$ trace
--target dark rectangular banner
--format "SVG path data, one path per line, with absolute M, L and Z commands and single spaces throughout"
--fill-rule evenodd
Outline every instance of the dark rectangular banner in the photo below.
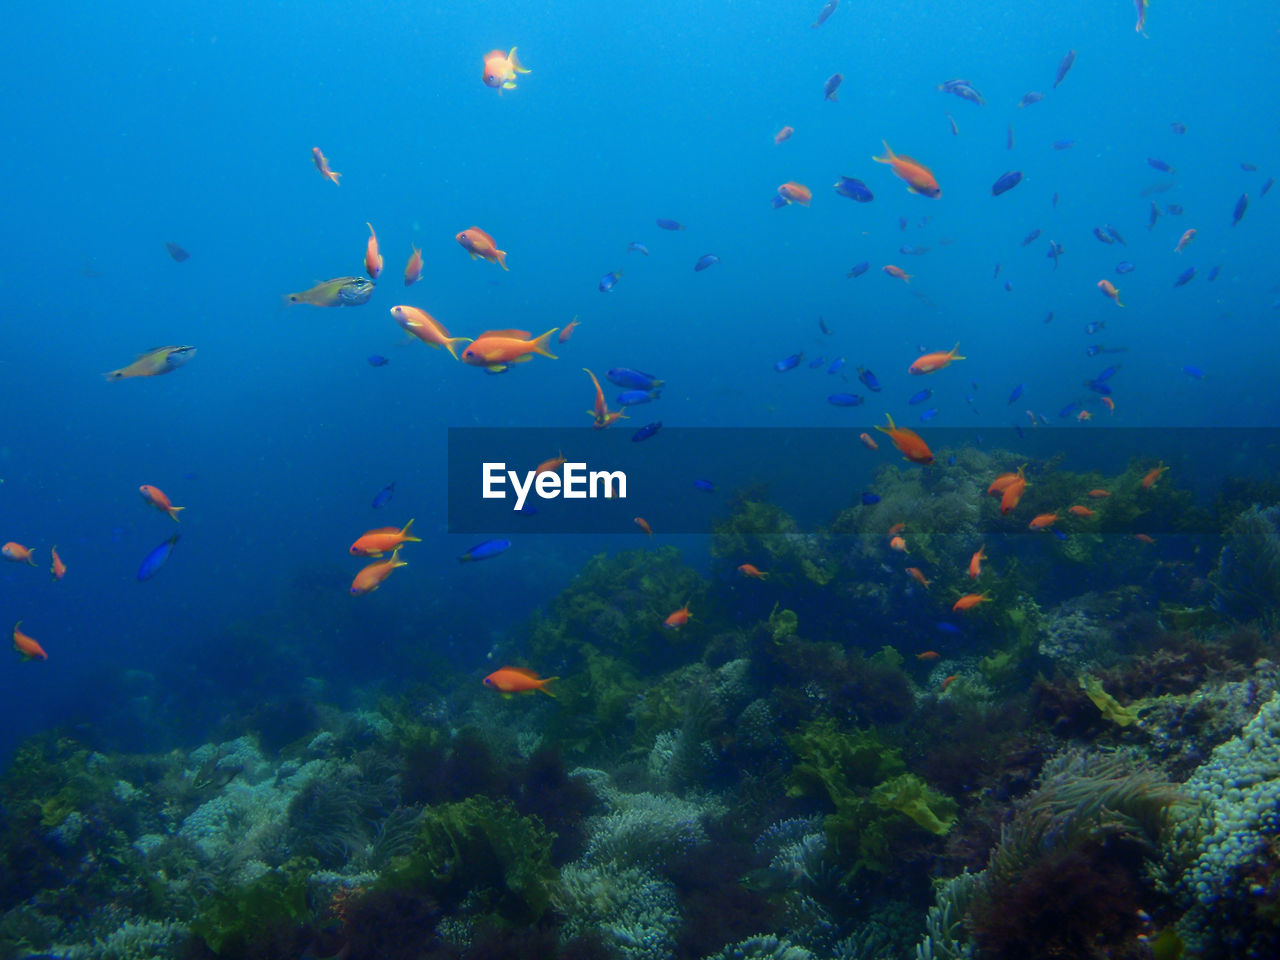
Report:
M 879 534 L 898 521 L 943 532 L 1103 533 L 1152 536 L 1164 533 L 1221 533 L 1213 500 L 1261 498 L 1280 489 L 1280 430 L 1192 428 L 1187 429 L 1065 428 L 924 429 L 889 434 L 873 426 L 845 428 L 667 428 L 637 424 L 610 428 L 450 428 L 448 440 L 448 524 L 450 533 L 492 535 L 527 533 L 634 533 L 641 517 L 656 534 L 704 534 L 747 502 L 772 504 L 794 519 L 797 533 L 821 527 L 833 533 Z M 1001 484 L 1018 488 L 1006 496 Z

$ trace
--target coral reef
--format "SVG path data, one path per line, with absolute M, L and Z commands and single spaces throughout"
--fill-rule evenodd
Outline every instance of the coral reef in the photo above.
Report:
M 1228 539 L 1221 552 L 1214 580 L 1216 589 L 1215 606 L 1227 615 L 1241 620 L 1262 619 L 1272 630 L 1280 626 L 1280 504 L 1263 509 L 1255 504 L 1235 518 L 1227 532 Z

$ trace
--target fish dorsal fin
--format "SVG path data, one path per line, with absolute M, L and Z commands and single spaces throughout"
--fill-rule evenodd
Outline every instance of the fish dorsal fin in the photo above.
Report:
M 542 678 L 534 671 L 527 668 L 515 667 L 506 668 L 512 672 L 533 680 L 541 680 Z
M 401 532 L 400 528 L 392 527 L 385 527 L 381 528 L 372 529 L 366 532 L 365 536 L 368 536 L 376 534 L 397 534 Z
M 530 331 L 515 329 L 502 329 L 498 330 L 491 330 L 481 333 L 477 339 L 482 339 L 488 337 L 503 337 L 524 339 L 528 339 L 531 335 Z

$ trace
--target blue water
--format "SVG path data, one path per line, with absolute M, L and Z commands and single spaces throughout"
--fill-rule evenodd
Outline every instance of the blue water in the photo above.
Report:
M 54 723 L 105 723 L 130 699 L 227 693 L 250 677 L 286 692 L 313 680 L 339 701 L 353 684 L 394 682 L 440 655 L 466 670 L 568 581 L 586 556 L 635 542 L 619 536 L 527 538 L 492 563 L 458 565 L 474 537 L 447 537 L 443 455 L 446 426 L 549 426 L 587 427 L 590 386 L 580 367 L 636 366 L 668 380 L 662 400 L 634 414 L 675 426 L 868 426 L 888 412 L 910 423 L 917 347 L 943 351 L 958 341 L 967 360 L 928 378 L 940 426 L 1001 425 L 1087 397 L 1100 426 L 1258 426 L 1276 423 L 1278 191 L 1259 197 L 1261 182 L 1280 171 L 1275 10 L 1266 3 L 1156 2 L 1140 36 L 1131 3 L 843 4 L 821 29 L 809 29 L 819 2 L 506 3 L 24 5 L 8 12 L 0 105 L 4 315 L 0 345 L 7 411 L 0 440 L 0 538 L 33 546 L 42 569 L 0 568 L 0 610 L 46 646 L 50 660 L 0 669 L 5 715 L 0 750 Z M 405 339 L 386 311 L 399 302 L 426 308 L 457 336 L 510 326 L 538 332 L 582 318 L 571 343 L 504 376 L 490 376 Z M 425 541 L 404 552 L 410 564 L 371 597 L 345 596 L 358 564 L 345 549 L 365 528 L 409 520 Z M 281 295 L 360 270 L 370 220 L 388 264 L 370 304 L 341 310 L 281 306 Z M 165 377 L 105 384 L 100 375 L 161 343 L 198 346 L 191 364 Z M 930 166 L 943 189 L 937 201 L 912 195 L 873 157 L 884 141 Z M 530 73 L 502 96 L 480 83 L 482 54 L 517 44 Z M 508 252 L 509 272 L 465 256 L 453 235 L 478 224 Z M 855 366 L 870 365 L 886 387 L 854 411 L 827 404 L 828 393 L 855 389 Z M 168 565 L 146 584 L 134 580 L 141 558 L 178 528 L 183 535 Z M 806 364 L 778 375 L 773 362 L 798 352 L 847 360 L 846 383 Z M 1080 383 L 1117 361 L 1113 421 Z M 139 501 L 138 485 L 155 483 L 186 509 L 179 526 Z M 793 179 L 814 190 L 812 208 L 770 206 L 778 185 Z M 864 179 L 877 199 L 857 205 L 830 190 L 840 174 Z M 988 100 L 981 108 L 935 89 L 946 79 L 968 78 Z M 423 248 L 424 280 L 405 291 L 399 277 L 413 244 Z M 311 165 L 310 148 L 323 148 L 343 185 L 326 183 Z M 989 185 L 1007 169 L 1026 173 L 1016 189 L 993 199 Z M 1146 229 L 1150 199 L 1186 208 Z M 45 568 L 55 542 L 71 572 L 50 584 Z M 1091 229 L 1115 225 L 1129 246 L 1103 246 Z M 1056 91 L 1053 72 L 1069 47 L 1079 59 Z M 1094 289 L 1103 277 L 1121 287 L 1123 310 Z M 823 102 L 822 82 L 844 73 L 838 102 Z M 397 495 L 376 514 L 369 500 L 391 480 Z M 686 561 L 705 565 L 705 541 L 686 539 Z M 916 275 L 908 286 L 879 272 L 891 262 Z M 1090 342 L 1128 349 L 1117 356 L 1086 357 Z M 1252 205 L 1234 229 L 1230 211 L 1245 190 Z M 1056 273 L 1044 253 L 1051 239 L 1066 250 Z M 1199 236 L 1183 255 L 1171 251 L 1188 226 Z M 601 275 L 624 271 L 611 294 L 596 291 Z M 184 264 L 169 259 L 164 240 L 191 251 Z M 688 224 L 679 234 L 657 229 L 658 216 Z M 1172 280 L 1191 264 L 1200 273 L 1180 290 Z M 1014 106 L 1031 89 L 1047 96 L 1024 110 Z M 1028 390 L 1012 410 L 1004 402 L 1017 382 Z M 721 262 L 695 274 L 694 261 L 710 252 Z M 1174 177 L 1149 168 L 1148 156 L 1173 164 Z M 865 259 L 873 269 L 851 281 L 846 270 Z M 903 244 L 933 248 L 921 257 L 896 253 Z M 797 132 L 781 146 L 772 137 L 785 123 Z

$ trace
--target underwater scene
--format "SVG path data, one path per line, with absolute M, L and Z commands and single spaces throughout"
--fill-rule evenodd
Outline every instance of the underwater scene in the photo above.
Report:
M 861 0 L 569 0 L 74 4 L 56 0 L 9 9 L 3 62 L 4 316 L 0 329 L 0 617 L 12 643 L 0 668 L 0 960 L 1038 960 L 1210 960 L 1280 956 L 1280 190 L 1280 7 L 1260 0 L 872 3 Z

